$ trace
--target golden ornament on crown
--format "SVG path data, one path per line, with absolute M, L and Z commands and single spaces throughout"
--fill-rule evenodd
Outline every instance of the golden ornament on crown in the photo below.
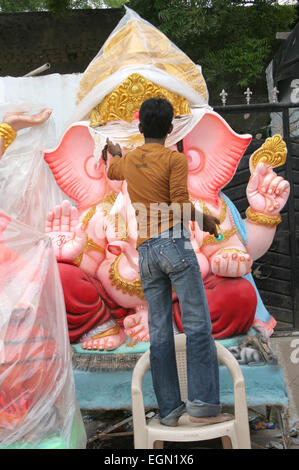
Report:
M 187 99 L 163 87 L 156 85 L 138 73 L 133 73 L 118 87 L 110 93 L 91 111 L 90 118 L 90 125 L 94 127 L 102 125 L 110 121 L 122 120 L 128 122 L 133 121 L 134 115 L 140 108 L 143 102 L 147 99 L 157 97 L 167 99 L 173 106 L 175 116 L 190 114 L 189 104 Z

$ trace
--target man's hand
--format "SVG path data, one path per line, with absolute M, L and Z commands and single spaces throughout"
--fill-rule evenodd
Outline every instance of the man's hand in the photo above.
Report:
M 51 116 L 52 110 L 48 108 L 44 108 L 40 113 L 33 115 L 24 114 L 23 112 L 10 112 L 5 115 L 2 122 L 9 124 L 15 131 L 17 131 L 25 128 L 42 124 Z
M 113 144 L 108 137 L 106 142 L 107 144 L 107 149 L 108 151 L 112 156 L 118 153 L 122 154 L 122 152 L 121 148 L 119 144 Z
M 204 214 L 203 215 L 203 226 L 202 230 L 205 232 L 209 232 L 210 234 L 215 236 L 217 238 L 219 234 L 218 233 L 216 225 L 220 226 L 220 220 L 215 217 L 210 215 Z

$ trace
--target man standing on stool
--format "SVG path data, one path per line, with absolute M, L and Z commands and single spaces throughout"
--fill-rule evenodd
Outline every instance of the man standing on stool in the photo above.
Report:
M 144 295 L 148 303 L 150 346 L 150 359 L 153 384 L 160 411 L 160 423 L 169 426 L 176 426 L 179 418 L 184 412 L 188 413 L 192 421 L 210 423 L 222 421 L 221 408 L 219 401 L 219 373 L 216 347 L 211 333 L 212 329 L 209 310 L 203 283 L 197 258 L 190 242 L 189 233 L 184 224 L 188 225 L 189 220 L 198 222 L 202 230 L 218 236 L 216 225 L 220 222 L 212 216 L 199 213 L 189 199 L 187 184 L 188 163 L 185 155 L 165 147 L 166 136 L 172 131 L 173 107 L 168 101 L 160 98 L 152 98 L 145 101 L 140 108 L 139 117 L 140 121 L 139 128 L 145 139 L 145 144 L 122 156 L 121 147 L 107 140 L 107 150 L 112 156 L 107 175 L 112 180 L 126 180 L 129 195 L 135 211 L 138 224 L 138 235 L 137 246 L 139 257 L 139 269 Z M 172 319 L 172 287 L 178 297 L 182 312 L 182 323 L 186 338 L 188 389 L 188 398 L 185 405 L 181 400 L 175 353 Z M 186 220 L 186 212 L 190 215 Z

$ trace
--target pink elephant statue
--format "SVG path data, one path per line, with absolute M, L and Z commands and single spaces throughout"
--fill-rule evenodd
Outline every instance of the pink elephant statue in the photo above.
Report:
M 242 220 L 236 208 L 222 191 L 232 178 L 251 139 L 250 135 L 240 135 L 233 131 L 223 118 L 212 110 L 208 104 L 208 90 L 199 65 L 195 64 L 164 35 L 128 8 L 126 14 L 84 73 L 77 94 L 77 106 L 70 120 L 71 124 L 56 149 L 44 151 L 45 158 L 60 188 L 78 206 L 73 208 L 68 200 L 48 213 L 46 232 L 52 239 L 58 261 L 65 298 L 69 331 L 71 342 L 82 342 L 82 347 L 92 349 L 114 349 L 121 345 L 127 336 L 134 340 L 148 340 L 147 312 L 138 271 L 136 244 L 136 221 L 124 182 L 109 181 L 106 175 L 107 163 L 99 156 L 108 138 L 120 144 L 124 152 L 143 144 L 143 139 L 138 130 L 138 112 L 144 99 L 157 96 L 167 98 L 174 106 L 173 130 L 166 140 L 166 145 L 183 151 L 187 158 L 189 167 L 188 186 L 190 196 L 201 211 L 215 215 L 220 221 L 220 239 L 201 231 L 196 223 L 190 223 L 191 241 L 199 262 L 206 290 L 211 316 L 214 338 L 223 338 L 246 333 L 252 325 L 269 338 L 276 323 L 264 306 L 251 275 L 252 263 L 266 252 L 272 244 L 280 218 L 279 214 L 288 200 L 289 183 L 276 175 L 273 169 L 281 152 L 281 139 L 275 137 L 261 158 L 255 152 L 250 161 L 251 177 L 247 187 L 248 208 L 246 220 Z M 182 330 L 179 301 L 173 292 L 173 317 L 177 329 Z
M 276 323 L 275 319 L 267 312 L 256 289 L 251 273 L 252 263 L 266 253 L 273 241 L 280 218 L 280 212 L 288 200 L 290 189 L 289 183 L 273 171 L 270 161 L 263 163 L 265 156 L 263 149 L 259 150 L 260 156 L 254 167 L 252 165 L 253 155 L 250 160 L 251 175 L 246 191 L 249 207 L 246 213 L 247 218 L 243 221 L 232 202 L 221 191 L 233 178 L 241 158 L 251 139 L 250 135 L 237 135 L 220 116 L 213 112 L 205 113 L 201 121 L 183 140 L 184 153 L 187 157 L 189 166 L 188 186 L 190 195 L 198 209 L 215 216 L 220 220 L 221 240 L 216 240 L 214 236 L 202 233 L 195 223 L 190 224 L 191 241 L 200 265 L 208 299 L 213 328 L 213 336 L 219 339 L 247 332 L 250 326 L 254 326 L 265 336 L 270 336 Z M 272 139 L 272 159 L 282 151 L 287 153 L 279 135 Z M 271 145 L 266 143 L 266 147 Z
M 111 181 L 106 177 L 105 164 L 102 159 L 97 163 L 93 156 L 94 143 L 86 125 L 75 125 L 67 131 L 58 147 L 52 151 L 45 151 L 45 158 L 62 190 L 77 203 L 78 209 L 66 201 L 47 215 L 46 232 L 52 238 L 64 288 L 71 342 L 80 341 L 84 349 L 114 349 L 122 344 L 127 336 L 134 340 L 148 340 L 147 309 L 138 272 L 138 255 L 136 249 L 136 220 L 124 183 Z M 250 274 L 253 261 L 259 258 L 269 249 L 275 234 L 279 213 L 287 201 L 289 193 L 289 183 L 276 175 L 271 166 L 260 162 L 253 170 L 247 189 L 247 195 L 250 211 L 266 218 L 269 224 L 262 224 L 250 216 L 243 222 L 233 204 L 221 191 L 234 175 L 244 152 L 251 140 L 251 135 L 238 136 L 217 113 L 209 110 L 183 141 L 183 149 L 189 164 L 188 188 L 191 197 L 200 210 L 219 217 L 222 240 L 218 241 L 212 236 L 201 231 L 196 223 L 190 223 L 191 241 L 200 265 L 210 308 L 214 338 L 223 338 L 246 333 L 251 326 L 256 327 L 269 336 L 276 324 L 263 305 Z M 173 300 L 174 320 L 178 329 L 182 330 L 179 302 L 174 293 Z M 120 208 L 112 216 L 118 193 L 121 200 Z
M 82 348 L 105 349 L 115 349 L 123 343 L 127 335 L 136 340 L 148 340 L 147 309 L 138 272 L 138 255 L 136 249 L 137 232 L 134 211 L 129 202 L 127 194 L 122 197 L 126 202 L 124 218 L 120 213 L 113 217 L 110 213 L 121 187 L 126 194 L 125 187 L 122 183 L 111 181 L 106 177 L 105 166 L 103 159 L 97 164 L 93 156 L 94 143 L 87 127 L 75 125 L 67 131 L 57 149 L 45 153 L 45 157 L 58 183 L 65 193 L 77 203 L 77 207 L 71 205 L 69 201 L 64 201 L 61 206 L 56 206 L 48 215 L 46 223 L 46 233 L 51 237 L 58 262 L 65 296 L 69 329 L 71 342 L 82 341 Z

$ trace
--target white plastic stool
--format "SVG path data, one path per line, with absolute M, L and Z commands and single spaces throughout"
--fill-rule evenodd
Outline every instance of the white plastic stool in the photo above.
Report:
M 216 341 L 218 360 L 227 367 L 232 377 L 234 390 L 234 416 L 231 420 L 215 424 L 199 424 L 190 422 L 188 414 L 182 414 L 177 427 L 171 427 L 160 424 L 159 420 L 155 418 L 148 423 L 146 423 L 142 386 L 145 373 L 150 367 L 150 356 L 149 350 L 144 353 L 137 362 L 133 371 L 131 391 L 132 393 L 132 406 L 134 433 L 134 445 L 135 449 L 144 449 L 163 448 L 164 441 L 179 442 L 192 442 L 212 439 L 222 437 L 223 448 L 247 449 L 251 449 L 245 386 L 244 378 L 239 363 L 234 357 L 226 348 Z M 186 338 L 184 334 L 175 335 L 175 343 L 177 363 L 181 394 L 182 401 L 186 401 L 187 393 L 186 352 Z

